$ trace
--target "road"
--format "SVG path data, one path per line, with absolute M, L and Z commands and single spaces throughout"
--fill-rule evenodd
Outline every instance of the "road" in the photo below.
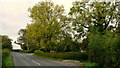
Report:
M 34 56 L 31 54 L 20 53 L 16 52 L 12 52 L 11 54 L 13 55 L 13 59 L 14 63 L 15 66 L 62 66 L 66 68 L 68 66 L 73 67 L 71 66 L 76 66 L 73 64 L 69 64 L 58 61 L 55 61 L 41 58 Z M 52 67 L 52 68 L 53 68 L 54 67 Z M 78 68 L 78 67 L 77 66 L 77 68 Z

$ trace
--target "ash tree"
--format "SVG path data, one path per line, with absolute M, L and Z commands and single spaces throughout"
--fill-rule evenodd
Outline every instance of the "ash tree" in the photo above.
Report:
M 58 43 L 65 39 L 66 35 L 65 37 L 65 34 L 69 34 L 63 30 L 68 27 L 66 27 L 68 23 L 67 20 L 67 18 L 64 13 L 64 7 L 62 6 L 56 5 L 52 2 L 47 1 L 45 2 L 39 2 L 39 3 L 34 5 L 33 7 L 28 9 L 28 10 L 30 13 L 29 17 L 32 19 L 32 23 L 27 25 L 26 30 L 26 38 L 33 41 L 35 42 L 33 43 L 37 44 L 33 46 L 38 46 L 40 48 L 44 48 L 48 51 L 52 50 L 56 50 L 57 46 Z

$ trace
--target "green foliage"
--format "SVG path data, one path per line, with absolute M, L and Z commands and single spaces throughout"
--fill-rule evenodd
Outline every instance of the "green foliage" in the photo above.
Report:
M 11 43 L 12 40 L 6 35 L 0 35 L 1 38 L 2 36 L 2 49 L 6 49 L 6 48 L 11 50 L 12 48 L 12 43 L 11 45 L 12 41 Z
M 2 68 L 13 68 L 14 64 L 13 62 L 13 58 L 12 55 L 9 54 L 7 57 L 2 59 L 3 61 L 2 65 L 3 63 Z
M 2 68 L 12 68 L 13 64 L 12 54 L 11 56 L 10 54 L 10 50 L 6 49 L 3 49 L 2 52 Z
M 89 66 L 89 68 L 99 68 L 99 65 L 96 63 L 88 62 L 84 62 L 84 66 L 88 66 L 87 67 Z
M 120 49 L 120 42 L 119 44 L 120 40 L 120 37 L 117 35 L 110 34 L 100 35 L 96 34 L 94 35 L 90 34 L 92 35 L 89 35 L 89 43 L 87 48 L 87 52 L 89 55 L 89 60 L 93 62 L 99 63 L 101 66 L 106 68 L 107 67 L 113 67 L 111 68 L 115 67 L 119 67 L 120 60 L 119 55 L 120 57 L 119 53 L 120 53 L 119 47 Z
M 28 17 L 32 18 L 32 23 L 27 25 L 27 26 L 24 33 L 24 31 L 23 29 L 22 35 L 19 39 L 22 41 L 21 46 L 22 44 L 24 49 L 25 47 L 23 46 L 28 45 L 27 48 L 29 48 L 29 50 L 33 52 L 34 50 L 36 55 L 40 55 L 54 58 L 67 59 L 85 60 L 89 59 L 89 61 L 97 63 L 103 68 L 116 68 L 120 67 L 120 54 L 119 56 L 120 50 L 120 29 L 119 31 L 120 23 L 119 19 L 120 17 L 118 6 L 119 8 L 119 4 L 110 2 L 89 2 L 91 3 L 85 2 L 81 2 L 77 1 L 73 2 L 73 7 L 71 7 L 69 14 L 69 16 L 65 16 L 63 6 L 56 5 L 55 6 L 53 2 L 45 1 L 47 2 L 40 2 L 31 8 L 28 9 L 29 13 L 30 11 L 30 16 Z M 78 43 L 77 39 L 83 39 L 82 43 Z M 72 36 L 71 38 L 71 33 L 72 33 L 75 40 L 74 42 Z M 91 64 L 89 63 L 85 65 L 97 65 L 95 64 Z M 27 53 L 30 51 L 22 51 Z M 82 51 L 83 51 L 83 53 L 79 52 Z M 49 52 L 52 51 L 54 52 Z
M 17 39 L 17 43 L 16 40 L 14 43 L 18 44 L 19 45 L 20 45 L 23 50 L 27 50 L 28 49 L 27 42 L 28 44 L 28 40 L 26 38 L 26 29 L 20 29 L 18 33 L 19 37 Z
M 26 38 L 26 29 L 20 29 L 18 33 L 19 35 L 18 39 L 17 37 L 17 42 L 15 41 L 16 44 L 20 45 L 23 50 L 32 50 L 32 52 L 40 47 L 37 47 L 35 42 Z
M 25 53 L 33 53 L 33 51 L 31 50 L 21 50 L 18 52 Z
M 89 43 L 89 42 L 88 38 L 84 38 L 86 39 L 83 39 L 82 43 L 79 44 L 82 51 L 86 51 L 87 47 Z
M 106 38 L 105 42 L 106 41 L 104 45 L 106 50 L 105 49 L 105 54 L 103 56 L 105 55 L 104 59 L 105 65 L 104 63 L 105 66 L 116 67 L 116 68 L 120 66 L 120 57 L 119 52 L 120 54 L 120 48 L 119 50 L 120 46 L 120 36 L 116 34 L 115 36 L 111 35 L 107 38 Z M 112 63 L 112 64 L 111 65 L 111 63 Z
M 34 42 L 36 44 L 31 46 L 34 46 L 32 47 L 37 46 L 39 48 L 44 48 L 47 50 L 45 51 L 56 50 L 58 46 L 57 47 L 58 43 L 59 43 L 63 40 L 65 40 L 65 38 L 69 35 L 67 34 L 69 33 L 65 32 L 65 28 L 68 28 L 66 27 L 67 25 L 67 18 L 64 13 L 64 9 L 63 6 L 56 5 L 55 6 L 53 2 L 45 1 L 47 2 L 40 2 L 31 8 L 28 9 L 28 10 L 30 13 L 30 18 L 32 18 L 32 22 L 33 22 L 32 24 L 28 24 L 26 29 L 27 33 L 26 34 L 26 38 Z
M 23 44 L 19 43 L 19 44 L 23 50 L 27 50 L 28 48 L 29 47 L 25 45 L 27 44 Z M 17 44 L 18 44 L 18 43 L 17 42 Z
M 107 2 L 89 2 L 91 3 L 75 1 L 73 4 L 73 6 L 70 10 L 69 15 L 71 19 L 72 25 L 74 27 L 73 30 L 77 31 L 79 33 L 79 37 L 83 37 L 81 38 L 87 37 L 87 39 L 82 41 L 80 48 L 86 52 L 88 53 L 89 59 L 90 61 L 98 63 L 102 66 L 101 67 L 107 68 L 108 67 L 115 68 L 113 67 L 117 68 L 119 67 L 119 59 L 120 59 L 118 54 L 120 53 L 119 49 L 120 47 L 118 42 L 120 42 L 119 37 L 119 33 L 117 33 L 119 26 L 119 13 L 118 15 L 119 10 L 118 7 L 119 7 L 117 3 Z M 112 25 L 112 24 L 116 24 L 117 25 Z M 78 37 L 77 35 L 76 37 Z M 116 60 L 117 58 L 118 60 Z
M 59 52 L 71 52 L 71 51 L 75 52 L 79 52 L 80 50 L 80 46 L 78 42 L 74 41 L 73 41 L 71 37 L 66 37 L 66 39 L 59 42 L 59 43 L 56 48 L 56 51 Z
M 9 55 L 10 54 L 10 50 L 6 49 L 3 49 L 2 52 L 2 56 L 5 57 Z
M 28 41 L 27 45 L 29 46 L 27 46 L 31 52 L 33 52 L 38 49 L 41 48 L 36 44 L 38 43 L 33 42 L 35 41 L 29 40 Z
M 17 39 L 18 42 L 20 43 L 24 43 L 25 44 L 27 39 L 26 39 L 25 35 L 26 37 L 26 29 L 20 29 L 18 33 L 18 35 L 20 35 Z
M 35 53 L 38 54 L 45 53 L 43 51 L 39 50 L 35 50 L 34 54 Z
M 101 58 L 102 53 L 103 55 L 104 50 L 104 49 L 103 45 L 105 41 L 103 36 L 95 34 L 96 35 L 91 34 L 89 37 L 89 43 L 87 47 L 88 51 L 87 51 L 89 55 L 89 60 L 90 60 L 94 61 L 92 62 L 99 61 L 97 62 L 102 61 L 103 57 L 103 56 Z M 94 57 L 94 58 L 93 59 L 93 57 Z
M 104 34 L 106 30 L 111 30 L 115 29 L 111 27 L 117 27 L 109 24 L 114 23 L 114 24 L 118 23 L 118 13 L 117 15 L 118 9 L 118 5 L 111 2 L 93 2 L 89 3 L 87 2 L 83 2 L 75 1 L 74 3 L 73 1 L 73 6 L 70 10 L 69 15 L 71 18 L 72 25 L 74 28 L 73 30 L 77 31 L 79 33 L 80 37 L 88 36 L 86 35 L 90 33 L 87 32 L 95 33 L 94 34 L 98 33 L 100 34 Z M 84 29 L 86 28 L 86 30 L 82 30 Z
M 12 55 L 8 55 L 7 57 L 2 59 L 3 60 L 2 65 L 3 63 L 2 68 L 14 68 L 13 65 L 14 67 L 13 59 Z
M 62 59 L 66 59 L 77 60 L 84 61 L 88 59 L 88 55 L 86 53 L 74 52 L 53 52 L 49 53 L 47 52 L 43 52 L 39 50 L 36 50 L 34 53 L 37 55 L 47 56 L 48 57 Z

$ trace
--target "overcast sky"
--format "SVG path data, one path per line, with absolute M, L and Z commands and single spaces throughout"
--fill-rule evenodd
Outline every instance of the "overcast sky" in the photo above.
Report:
M 27 11 L 29 7 L 31 7 L 35 5 L 37 3 L 41 1 L 45 1 L 43 0 L 0 0 L 0 35 L 8 35 L 12 40 L 13 38 L 13 41 L 17 40 L 18 34 L 17 35 L 18 31 L 22 28 L 25 28 L 27 24 L 27 23 L 31 23 L 30 20 L 30 18 L 28 16 L 29 12 Z M 64 5 L 66 12 L 68 12 L 70 7 L 72 7 L 72 2 L 75 0 L 52 0 L 55 4 Z M 19 46 L 17 46 L 14 44 L 13 43 L 14 47 L 15 48 L 19 48 Z

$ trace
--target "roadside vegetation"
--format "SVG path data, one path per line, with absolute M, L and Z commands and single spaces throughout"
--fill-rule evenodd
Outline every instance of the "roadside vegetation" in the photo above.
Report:
M 34 54 L 39 55 L 40 55 L 53 58 L 62 59 L 75 60 L 79 60 L 83 61 L 88 60 L 87 57 L 88 59 L 88 55 L 84 53 L 74 52 L 59 52 L 57 53 L 53 52 L 49 53 L 47 52 L 43 52 L 39 50 L 36 50 L 34 53 Z
M 2 38 L 2 42 L 0 42 L 1 43 L 2 43 L 1 47 L 2 45 L 2 68 L 12 68 L 14 65 L 13 58 L 11 54 L 10 53 L 12 49 L 12 45 L 11 42 L 12 40 L 6 35 L 0 35 L 0 38 Z
M 9 50 L 7 49 L 3 49 L 2 52 L 3 56 L 2 54 L 2 68 L 13 68 L 14 64 L 13 62 L 13 58 L 12 55 L 11 55 Z
M 38 3 L 31 8 L 27 9 L 30 13 L 29 17 L 32 19 L 31 24 L 27 24 L 26 28 L 24 29 L 20 29 L 18 33 L 19 35 L 18 39 L 15 43 L 20 45 L 23 50 L 22 52 L 28 52 L 33 53 L 36 55 L 44 56 L 52 58 L 63 59 L 69 59 L 82 61 L 86 63 L 85 66 L 98 66 L 101 68 L 119 68 L 120 66 L 120 18 L 120 7 L 119 2 L 116 1 L 115 3 L 109 2 L 96 2 L 98 1 L 90 2 L 83 2 L 77 1 L 73 2 L 73 6 L 70 9 L 69 13 L 65 15 L 65 11 L 64 6 L 55 5 L 53 2 L 49 1 L 44 1 Z

